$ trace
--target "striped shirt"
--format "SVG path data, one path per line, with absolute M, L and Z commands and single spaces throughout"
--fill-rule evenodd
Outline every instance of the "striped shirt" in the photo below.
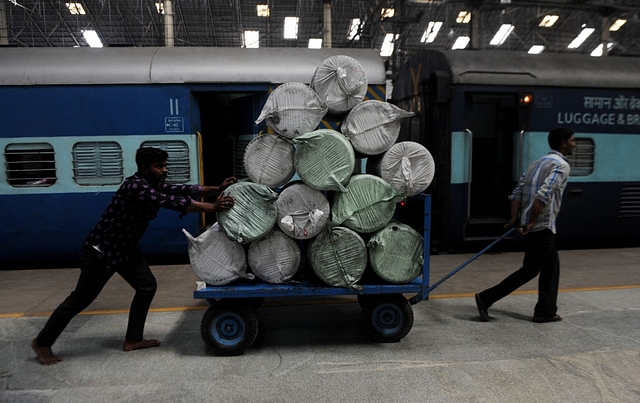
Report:
M 569 160 L 558 151 L 552 150 L 545 156 L 531 163 L 520 179 L 509 199 L 522 202 L 520 224 L 525 225 L 529 222 L 531 209 L 535 199 L 542 201 L 545 206 L 536 221 L 531 231 L 537 231 L 549 228 L 555 235 L 557 217 L 560 210 L 563 194 L 570 172 Z

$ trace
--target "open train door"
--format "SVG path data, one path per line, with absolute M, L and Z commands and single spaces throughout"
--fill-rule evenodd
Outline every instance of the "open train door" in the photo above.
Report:
M 470 111 L 465 140 L 467 153 L 469 174 L 467 207 L 468 211 L 464 234 L 465 241 L 494 239 L 503 232 L 503 224 L 509 220 L 510 202 L 507 197 L 511 194 L 514 184 L 514 178 L 519 178 L 519 173 L 514 172 L 513 158 L 514 154 L 514 138 L 518 132 L 518 115 L 519 95 L 512 93 L 468 93 L 466 101 Z

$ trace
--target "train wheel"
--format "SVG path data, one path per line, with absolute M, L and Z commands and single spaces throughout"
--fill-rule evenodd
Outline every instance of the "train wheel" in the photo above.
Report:
M 412 327 L 414 320 L 412 308 L 408 300 L 401 294 L 391 294 L 387 295 L 380 295 L 375 298 L 363 300 L 365 307 L 362 312 L 365 316 L 365 326 L 372 336 L 375 341 L 382 342 L 398 342 L 408 334 Z
M 201 324 L 201 334 L 205 342 L 213 351 L 215 355 L 224 356 L 229 356 L 240 355 L 253 344 L 257 336 L 258 328 L 258 321 L 255 312 L 246 304 L 236 304 L 219 302 L 210 306 L 204 314 Z

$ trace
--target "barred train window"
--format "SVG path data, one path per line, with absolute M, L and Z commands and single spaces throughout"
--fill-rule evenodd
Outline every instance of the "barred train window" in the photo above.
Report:
M 123 159 L 121 146 L 115 142 L 79 142 L 74 145 L 72 151 L 74 180 L 80 185 L 105 185 L 120 184 L 123 179 Z
M 5 166 L 7 181 L 12 187 L 47 187 L 53 185 L 56 181 L 55 153 L 53 147 L 47 143 L 13 143 L 7 145 L 4 150 L 5 160 Z
M 189 152 L 188 145 L 183 141 L 148 141 L 142 143 L 141 147 L 151 147 L 163 149 L 168 152 L 167 168 L 168 170 L 167 183 L 177 184 L 188 183 L 190 180 L 190 171 Z
M 589 176 L 594 170 L 595 145 L 592 139 L 584 138 L 575 138 L 576 146 L 573 154 L 570 158 L 571 171 L 570 176 Z

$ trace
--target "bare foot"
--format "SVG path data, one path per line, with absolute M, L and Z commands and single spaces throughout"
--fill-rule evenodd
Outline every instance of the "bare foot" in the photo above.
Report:
M 147 340 L 143 339 L 143 340 L 135 342 L 126 340 L 123 344 L 123 351 L 130 351 L 138 349 L 150 348 L 160 346 L 161 342 L 160 340 L 152 339 Z
M 31 344 L 32 349 L 35 351 L 38 359 L 43 365 L 52 365 L 56 364 L 62 360 L 62 358 L 54 355 L 50 347 L 44 347 L 38 345 L 36 339 L 34 339 Z

